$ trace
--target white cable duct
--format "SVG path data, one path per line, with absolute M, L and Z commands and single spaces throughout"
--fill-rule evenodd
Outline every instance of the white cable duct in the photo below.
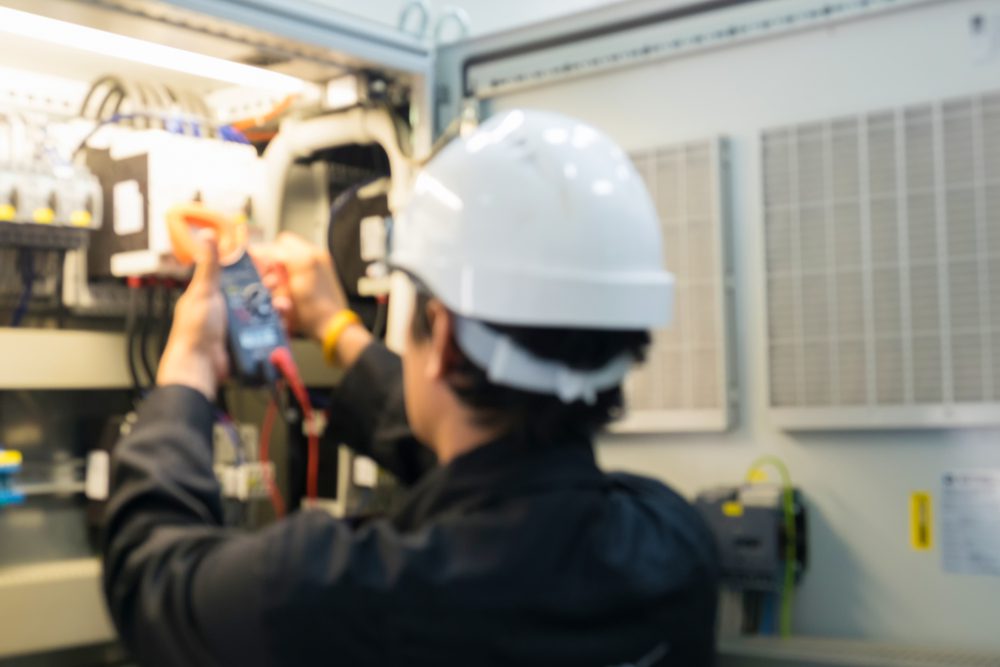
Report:
M 285 185 L 289 170 L 297 159 L 306 158 L 321 150 L 355 144 L 378 144 L 387 154 L 391 171 L 392 188 L 388 198 L 389 210 L 395 212 L 409 181 L 410 164 L 400 147 L 393 119 L 387 110 L 356 107 L 345 111 L 306 120 L 287 120 L 281 124 L 279 133 L 272 139 L 263 155 L 263 183 L 253 201 L 254 216 L 266 239 L 273 239 L 281 229 L 281 219 L 285 195 Z

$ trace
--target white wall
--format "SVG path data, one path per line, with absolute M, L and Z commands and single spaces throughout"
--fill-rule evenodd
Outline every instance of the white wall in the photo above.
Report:
M 1000 651 L 1000 578 L 947 575 L 942 571 L 940 550 L 920 554 L 909 548 L 907 505 L 910 490 L 937 489 L 942 471 L 959 468 L 1000 468 L 1000 430 L 791 435 L 771 427 L 766 410 L 759 133 L 763 127 L 865 111 L 1000 88 L 1000 57 L 977 63 L 968 28 L 973 9 L 997 14 L 998 3 L 985 0 L 952 0 L 820 30 L 815 30 L 513 94 L 496 102 L 495 109 L 522 106 L 560 110 L 584 118 L 608 132 L 630 150 L 723 134 L 732 139 L 733 157 L 741 423 L 734 433 L 716 436 L 635 438 L 605 443 L 599 453 L 607 466 L 656 475 L 690 496 L 705 487 L 739 481 L 753 457 L 772 452 L 785 460 L 809 499 L 811 565 L 799 595 L 794 622 L 796 632 L 811 635 L 864 638 L 917 645 Z

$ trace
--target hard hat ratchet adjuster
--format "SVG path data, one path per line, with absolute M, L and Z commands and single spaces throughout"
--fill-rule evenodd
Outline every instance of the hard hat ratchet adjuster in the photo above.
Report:
M 580 370 L 571 368 L 558 362 L 541 358 L 524 349 L 509 337 L 476 320 L 455 315 L 455 336 L 458 345 L 474 364 L 485 370 L 490 381 L 498 385 L 557 396 L 566 404 L 581 400 L 590 405 L 595 404 L 598 393 L 615 387 L 622 382 L 635 361 L 634 356 L 626 352 L 614 358 L 601 368 L 593 370 Z

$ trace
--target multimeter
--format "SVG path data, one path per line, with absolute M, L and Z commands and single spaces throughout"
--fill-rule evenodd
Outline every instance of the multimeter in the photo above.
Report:
M 182 264 L 192 264 L 196 252 L 191 227 L 213 228 L 216 232 L 220 255 L 224 258 L 220 274 L 220 286 L 225 300 L 228 318 L 228 341 L 232 377 L 243 384 L 257 387 L 277 380 L 277 372 L 270 360 L 273 351 L 288 346 L 281 318 L 274 308 L 271 297 L 247 251 L 247 224 L 196 203 L 174 205 L 167 213 L 167 225 L 175 255 Z
M 276 372 L 270 361 L 272 352 L 277 348 L 288 347 L 282 320 L 273 305 L 270 293 L 263 284 L 250 255 L 244 251 L 238 260 L 221 268 L 220 285 L 226 304 L 228 319 L 228 339 L 232 375 L 242 383 L 255 386 L 271 383 L 276 380 Z

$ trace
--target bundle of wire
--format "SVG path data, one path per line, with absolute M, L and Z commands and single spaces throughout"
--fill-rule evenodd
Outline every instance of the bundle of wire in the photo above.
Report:
M 129 122 L 133 127 L 147 129 L 158 128 L 182 133 L 188 127 L 193 134 L 211 136 L 216 134 L 211 121 L 213 115 L 201 97 L 189 91 L 178 91 L 160 82 L 150 80 L 136 81 L 109 75 L 100 78 L 93 84 L 85 97 L 80 110 L 80 116 L 99 122 Z
M 249 144 L 250 142 L 239 129 L 231 126 L 216 126 L 212 120 L 213 115 L 201 97 L 189 91 L 178 91 L 162 83 L 150 81 L 134 81 L 114 76 L 104 76 L 97 80 L 89 90 L 81 106 L 80 116 L 95 121 L 95 125 L 80 143 L 75 152 L 77 156 L 102 128 L 109 125 L 126 125 L 136 129 L 161 129 L 172 133 L 200 137 L 215 137 L 222 140 Z
M 11 318 L 10 327 L 19 327 L 27 312 L 32 298 L 35 280 L 34 259 L 31 249 L 24 248 L 20 250 L 18 257 L 18 261 L 23 287 L 22 294 Z
M 177 285 L 171 280 L 163 279 L 130 277 L 127 282 L 129 296 L 125 326 L 126 360 L 133 386 L 135 401 L 141 399 L 148 388 L 154 384 L 158 365 L 154 360 L 158 360 L 162 355 L 171 326 Z M 145 305 L 140 307 L 140 296 L 145 289 Z
M 225 134 L 232 133 L 242 137 L 249 142 L 258 143 L 266 143 L 276 135 L 278 122 L 292 107 L 298 95 L 288 95 L 265 113 L 261 115 L 234 121 L 220 129 Z
M 61 328 L 64 324 L 65 311 L 62 296 L 64 263 L 66 250 L 15 245 L 0 248 L 0 301 L 4 302 L 4 306 L 13 299 L 7 324 L 12 327 L 22 327 L 29 315 L 50 317 L 55 316 L 57 326 Z M 38 309 L 38 304 L 44 308 Z

